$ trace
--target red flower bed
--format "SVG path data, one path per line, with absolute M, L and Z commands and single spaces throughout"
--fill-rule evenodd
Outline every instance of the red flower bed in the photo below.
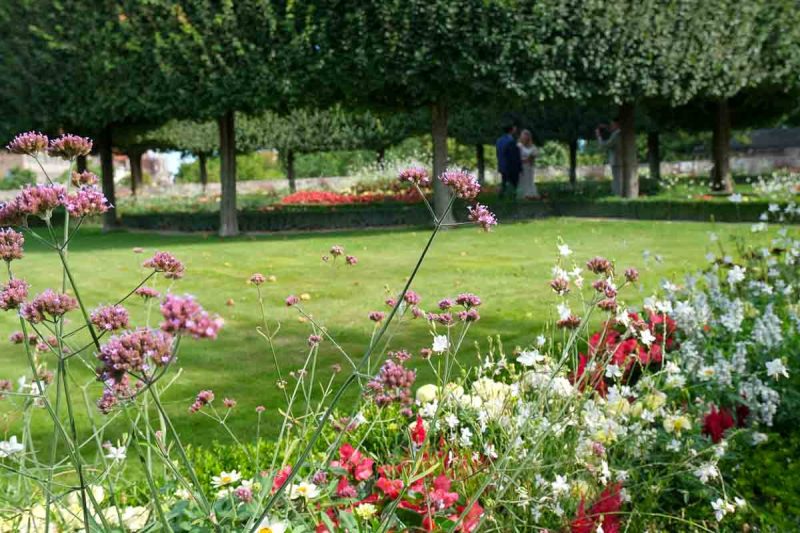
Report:
M 358 194 L 341 193 L 329 191 L 299 191 L 291 194 L 285 197 L 281 200 L 281 204 L 288 205 L 348 205 L 378 203 L 388 201 L 396 201 L 410 203 L 414 203 L 420 201 L 419 195 L 413 188 L 405 191 L 389 194 L 370 192 L 366 192 Z

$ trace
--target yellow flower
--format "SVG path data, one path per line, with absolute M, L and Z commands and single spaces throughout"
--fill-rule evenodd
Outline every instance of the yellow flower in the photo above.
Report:
M 433 384 L 427 384 L 422 386 L 417 390 L 416 395 L 416 400 L 421 403 L 428 403 L 433 401 L 437 399 L 438 395 L 438 388 Z
M 304 301 L 308 301 L 311 300 L 311 295 L 308 293 L 303 293 L 299 296 L 300 298 L 300 299 Z

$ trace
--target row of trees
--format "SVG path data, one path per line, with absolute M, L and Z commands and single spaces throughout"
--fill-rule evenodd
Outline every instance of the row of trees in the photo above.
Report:
M 237 234 L 235 152 L 268 146 L 279 149 L 289 170 L 296 152 L 345 147 L 357 142 L 376 151 L 424 128 L 433 135 L 435 174 L 446 168 L 448 135 L 479 146 L 496 138 L 496 117 L 511 110 L 539 127 L 544 136 L 571 144 L 588 135 L 599 117 L 618 114 L 622 127 L 622 195 L 637 197 L 636 124 L 647 129 L 656 155 L 658 132 L 680 127 L 714 130 L 714 187 L 723 190 L 732 188 L 726 159 L 731 127 L 769 119 L 796 106 L 800 55 L 800 13 L 794 0 L 458 0 L 364 0 L 356 3 L 339 0 L 273 1 L 244 0 L 52 1 L 28 0 L 0 4 L 0 137 L 25 129 L 67 130 L 94 136 L 102 159 L 104 192 L 113 199 L 112 148 L 122 149 L 136 158 L 145 148 L 168 147 L 194 152 L 202 159 L 213 152 L 221 155 L 221 234 Z M 447 190 L 435 189 L 435 205 L 441 211 L 448 201 Z M 116 215 L 111 211 L 106 224 L 113 225 Z

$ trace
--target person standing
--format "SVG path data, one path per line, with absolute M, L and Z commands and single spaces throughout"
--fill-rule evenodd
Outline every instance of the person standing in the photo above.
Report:
M 616 195 L 620 195 L 622 190 L 622 156 L 621 151 L 622 147 L 619 121 L 615 118 L 608 127 L 602 123 L 596 128 L 595 133 L 600 147 L 606 149 L 608 161 L 611 168 L 612 176 L 612 192 Z M 604 139 L 601 129 L 608 129 L 609 133 L 608 137 Z
M 500 198 L 507 197 L 514 198 L 521 170 L 521 162 L 520 153 L 514 135 L 518 129 L 514 125 L 510 125 L 505 128 L 505 134 L 496 140 L 496 150 L 498 165 L 498 171 L 501 176 L 501 181 Z
M 529 130 L 525 129 L 520 132 L 518 147 L 520 152 L 521 168 L 519 186 L 517 190 L 517 197 L 521 199 L 530 198 L 539 198 L 538 191 L 534 181 L 534 175 L 535 161 L 539 153 L 539 149 L 534 145 L 532 135 Z

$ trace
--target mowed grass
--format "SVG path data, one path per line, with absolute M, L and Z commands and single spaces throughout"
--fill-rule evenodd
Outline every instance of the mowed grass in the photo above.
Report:
M 186 263 L 186 277 L 170 287 L 173 292 L 194 294 L 209 311 L 221 314 L 226 323 L 217 341 L 183 340 L 177 365 L 183 372 L 164 400 L 185 440 L 195 444 L 226 439 L 224 431 L 206 416 L 186 414 L 197 390 L 213 388 L 217 398 L 234 397 L 239 404 L 228 422 L 245 441 L 254 435 L 256 405 L 267 407 L 262 434 L 275 434 L 284 405 L 270 351 L 256 330 L 261 320 L 256 290 L 246 282 L 253 272 L 277 276 L 277 281 L 263 286 L 270 325 L 281 324 L 276 340 L 277 355 L 284 373 L 300 368 L 306 356 L 310 324 L 299 322 L 297 310 L 284 307 L 286 295 L 307 293 L 311 298 L 302 305 L 356 360 L 363 353 L 375 328 L 366 316 L 372 310 L 387 310 L 384 300 L 401 289 L 425 244 L 429 230 L 415 229 L 251 236 L 223 240 L 214 236 L 119 233 L 104 234 L 89 228 L 71 243 L 70 260 L 82 296 L 90 308 L 117 300 L 134 288 L 147 273 L 139 265 L 156 250 L 168 250 Z M 621 297 L 636 305 L 666 278 L 678 280 L 688 271 L 700 267 L 710 246 L 708 232 L 717 232 L 723 242 L 731 235 L 750 234 L 749 226 L 700 223 L 646 222 L 576 219 L 552 219 L 503 225 L 487 235 L 471 227 L 439 233 L 411 288 L 422 296 L 422 308 L 434 310 L 438 299 L 471 291 L 482 297 L 481 320 L 469 331 L 464 358 L 469 363 L 476 341 L 486 346 L 488 336 L 499 335 L 507 347 L 528 345 L 553 317 L 555 298 L 548 284 L 560 237 L 575 251 L 573 258 L 581 264 L 597 254 L 612 258 L 621 269 L 633 265 L 641 270 L 642 283 Z M 57 257 L 29 240 L 24 260 L 13 263 L 16 275 L 31 281 L 33 293 L 62 284 Z M 390 349 L 406 348 L 413 353 L 431 345 L 431 333 L 425 321 L 404 321 L 391 331 Z M 0 343 L 0 377 L 14 381 L 28 369 L 22 346 Z M 96 364 L 92 352 L 86 352 L 84 366 L 74 358 L 70 364 L 77 378 L 69 385 L 80 400 L 79 384 L 91 383 L 87 390 L 91 402 L 101 395 L 101 384 L 93 383 L 88 369 Z M 336 362 L 348 369 L 345 358 L 327 341 L 320 346 L 319 372 L 324 379 Z M 336 243 L 360 259 L 355 267 L 326 263 L 320 259 Z M 9 434 L 19 433 L 19 418 L 6 401 L 0 407 Z M 43 409 L 34 418 L 35 437 L 42 442 L 52 427 Z M 136 326 L 146 324 L 146 307 L 137 297 L 128 303 Z M 3 338 L 20 328 L 14 314 L 0 314 L 0 332 Z M 110 424 L 111 436 L 126 431 L 122 417 Z M 423 362 L 413 361 L 420 370 L 419 382 L 430 376 Z M 88 438 L 86 415 L 81 413 L 79 430 Z M 70 314 L 72 328 L 81 323 L 78 311 Z M 56 369 L 52 356 L 45 356 L 50 369 Z M 158 311 L 155 307 L 150 320 L 157 325 Z M 134 246 L 146 249 L 142 255 L 133 252 Z M 155 288 L 166 290 L 164 279 Z

